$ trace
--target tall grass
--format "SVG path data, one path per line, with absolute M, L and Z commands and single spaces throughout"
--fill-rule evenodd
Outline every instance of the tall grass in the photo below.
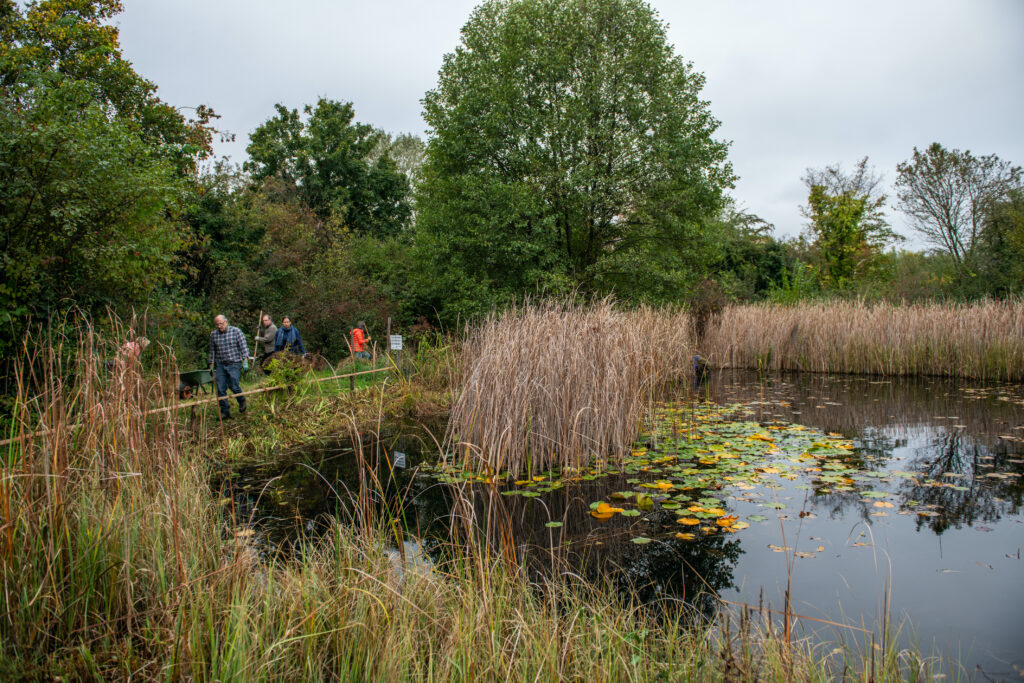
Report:
M 645 408 L 656 388 L 687 371 L 690 349 L 689 315 L 664 309 L 619 310 L 607 300 L 597 304 L 559 303 L 528 304 L 490 317 L 469 335 L 463 346 L 463 375 L 451 414 L 451 430 L 459 453 L 473 468 L 528 473 L 545 470 L 553 465 L 580 467 L 594 457 L 626 454 L 634 439 Z
M 723 367 L 883 375 L 940 375 L 987 380 L 1024 380 L 1024 299 L 970 303 L 869 304 L 861 301 L 809 302 L 791 306 L 763 304 L 729 306 L 707 330 L 706 351 L 713 364 Z
M 0 456 L 0 679 L 9 680 L 432 680 L 752 680 L 827 679 L 836 673 L 808 647 L 750 627 L 739 633 L 712 625 L 690 629 L 670 603 L 661 612 L 637 608 L 605 587 L 584 585 L 567 575 L 539 588 L 528 581 L 522 567 L 479 554 L 452 553 L 452 562 L 425 568 L 401 564 L 388 549 L 388 521 L 363 517 L 361 527 L 334 526 L 327 538 L 302 550 L 294 561 L 260 559 L 229 510 L 226 514 L 208 487 L 208 451 L 216 442 L 201 422 L 190 436 L 208 445 L 194 451 L 167 412 L 143 420 L 138 395 L 164 395 L 164 382 L 142 376 L 134 364 L 109 373 L 101 359 L 109 354 L 86 332 L 72 354 L 45 348 L 33 365 L 35 372 L 20 376 L 18 431 L 43 434 L 6 445 Z M 897 679 L 905 669 L 903 653 L 886 654 L 886 671 Z

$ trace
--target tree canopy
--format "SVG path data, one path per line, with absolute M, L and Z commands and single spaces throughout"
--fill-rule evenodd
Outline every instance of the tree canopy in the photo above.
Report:
M 971 260 L 987 214 L 996 203 L 1006 200 L 1012 191 L 1021 187 L 1022 169 L 1002 160 L 997 155 L 975 156 L 970 152 L 947 148 L 936 142 L 923 151 L 914 148 L 911 159 L 898 165 L 897 192 L 899 208 L 909 216 L 916 230 L 934 246 L 948 253 L 959 269 Z
M 839 290 L 846 289 L 858 278 L 866 273 L 884 246 L 903 239 L 891 230 L 884 214 L 886 196 L 880 192 L 881 178 L 868 165 L 868 158 L 864 157 L 857 163 L 852 172 L 847 172 L 839 165 L 827 166 L 823 169 L 808 168 L 803 179 L 809 191 L 807 206 L 802 209 L 803 215 L 808 218 L 812 245 L 817 251 L 820 280 L 824 287 Z
M 720 209 L 724 189 L 734 182 L 725 144 L 712 138 L 718 124 L 699 95 L 705 79 L 677 55 L 666 39 L 665 28 L 647 4 L 636 0 L 491 0 L 478 7 L 462 30 L 461 45 L 444 59 L 437 86 L 424 98 L 425 118 L 431 129 L 418 200 L 420 234 L 449 271 L 445 287 L 476 284 L 494 292 L 525 291 L 534 287 L 637 290 L 635 267 L 640 265 L 645 287 L 678 289 L 679 263 L 698 251 L 701 224 Z
M 198 161 L 209 152 L 211 110 L 200 106 L 196 120 L 189 121 L 155 95 L 155 85 L 137 75 L 121 54 L 116 29 L 108 21 L 122 7 L 115 0 L 46 0 L 22 6 L 5 2 L 0 9 L 0 221 L 0 320 L 13 334 L 3 334 L 0 355 L 31 321 L 45 319 L 59 307 L 76 306 L 96 312 L 109 305 L 122 308 L 151 302 L 159 290 L 175 279 L 175 253 L 185 239 L 184 228 L 173 216 L 187 196 Z
M 369 125 L 354 122 L 354 107 L 350 104 L 321 98 L 315 106 L 304 106 L 304 116 L 279 104 L 275 108 L 278 114 L 259 126 L 252 135 L 247 150 L 250 158 L 245 166 L 257 183 L 274 176 L 297 185 L 304 203 L 322 220 L 337 230 L 347 229 L 357 234 L 384 236 L 396 234 L 405 228 L 411 212 L 409 201 L 409 179 L 397 166 L 388 152 L 385 134 Z

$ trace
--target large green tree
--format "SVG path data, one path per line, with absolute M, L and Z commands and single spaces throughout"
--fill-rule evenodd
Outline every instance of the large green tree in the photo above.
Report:
M 53 312 L 73 306 L 97 313 L 109 305 L 122 310 L 156 301 L 158 293 L 176 277 L 174 255 L 185 239 L 183 227 L 173 216 L 189 192 L 191 175 L 199 159 L 209 151 L 211 110 L 201 108 L 198 119 L 191 122 L 156 96 L 154 85 L 137 75 L 121 54 L 116 29 L 109 21 L 122 7 L 115 0 L 47 0 L 23 6 L 5 1 L 0 7 L 0 285 L 0 356 L 4 356 L 28 324 L 48 318 Z
M 269 177 L 297 184 L 303 202 L 317 215 L 330 232 L 339 233 L 348 230 L 356 234 L 381 236 L 397 234 L 405 228 L 411 212 L 409 201 L 409 180 L 381 145 L 386 136 L 372 126 L 355 122 L 353 105 L 321 98 L 315 106 L 306 105 L 303 116 L 296 110 L 276 105 L 277 114 L 259 126 L 252 135 L 247 150 L 250 158 L 245 166 L 258 184 Z
M 664 27 L 648 4 L 635 0 L 490 0 L 477 8 L 463 28 L 461 44 L 444 59 L 437 86 L 425 95 L 425 117 L 431 129 L 417 204 L 420 241 L 438 262 L 443 296 L 504 296 L 543 287 L 553 289 L 616 290 L 628 296 L 677 296 L 695 278 L 685 273 L 699 257 L 702 222 L 716 213 L 734 177 L 726 160 L 727 145 L 713 138 L 718 125 L 700 94 L 705 79 L 668 44 Z

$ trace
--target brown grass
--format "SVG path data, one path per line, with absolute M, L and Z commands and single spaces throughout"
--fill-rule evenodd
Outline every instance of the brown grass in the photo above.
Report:
M 1024 299 L 987 301 L 970 304 L 944 303 L 891 304 L 883 303 L 869 304 L 859 301 L 803 303 L 792 307 L 765 304 L 728 307 L 707 331 L 707 355 L 714 366 L 774 370 L 867 374 L 887 376 L 912 375 L 939 375 L 988 380 L 1018 381 L 1024 379 Z
M 570 303 L 529 304 L 491 317 L 470 334 L 464 346 L 464 368 L 460 391 L 452 410 L 450 429 L 459 454 L 474 468 L 530 473 L 545 470 L 554 464 L 579 467 L 596 455 L 601 457 L 623 455 L 633 442 L 646 405 L 657 387 L 684 374 L 689 369 L 690 343 L 689 315 L 666 309 L 617 310 L 608 300 L 592 306 Z
M 7 444 L 0 453 L 0 680 L 441 680 L 445 681 L 550 680 L 659 680 L 700 678 L 704 680 L 829 679 L 830 670 L 805 643 L 789 644 L 769 631 L 689 628 L 669 603 L 662 614 L 634 608 L 605 586 L 589 587 L 569 578 L 539 592 L 521 569 L 477 555 L 419 569 L 414 564 L 397 567 L 382 530 L 335 527 L 319 545 L 305 547 L 294 562 L 259 561 L 242 521 L 219 505 L 209 486 L 208 452 L 190 448 L 169 411 L 145 419 L 140 406 L 142 395 L 165 395 L 158 380 L 140 374 L 136 363 L 112 374 L 103 362 L 117 347 L 101 348 L 88 330 L 75 351 L 45 346 L 21 380 L 15 436 L 42 431 L 44 435 Z M 638 318 L 630 318 L 643 333 L 652 331 Z M 902 661 L 889 657 L 898 675 Z
M 1000 302 L 897 304 L 854 301 L 810 302 L 791 307 L 765 304 L 729 306 L 709 320 L 701 349 L 694 349 L 691 315 L 671 309 L 618 310 L 609 300 L 590 306 L 573 303 L 529 304 L 492 316 L 470 333 L 464 346 L 463 369 L 451 417 L 450 435 L 460 456 L 473 468 L 532 474 L 555 465 L 579 467 L 594 456 L 614 458 L 630 448 L 652 393 L 667 382 L 689 375 L 693 351 L 698 351 L 715 367 L 883 375 L 938 375 L 987 380 L 1024 381 L 1024 299 Z

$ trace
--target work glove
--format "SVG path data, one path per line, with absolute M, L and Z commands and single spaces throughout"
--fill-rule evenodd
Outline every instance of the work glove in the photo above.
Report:
M 249 369 L 249 364 L 248 359 L 244 359 L 242 363 L 242 369 L 247 372 Z

